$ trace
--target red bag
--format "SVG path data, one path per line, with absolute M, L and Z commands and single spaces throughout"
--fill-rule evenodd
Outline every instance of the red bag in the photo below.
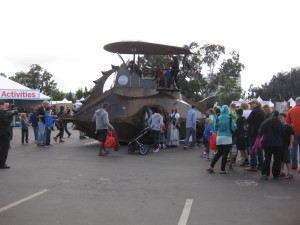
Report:
M 107 136 L 106 139 L 104 146 L 105 144 L 105 147 L 113 147 L 115 151 L 118 151 L 120 147 L 120 145 L 118 141 L 117 135 L 116 135 L 114 130 L 111 130 Z
M 216 143 L 217 139 L 217 135 L 214 133 L 213 132 L 210 138 L 209 147 L 210 150 L 217 150 L 217 146 Z

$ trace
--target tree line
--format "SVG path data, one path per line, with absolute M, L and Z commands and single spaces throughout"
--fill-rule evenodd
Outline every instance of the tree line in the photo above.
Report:
M 273 76 L 270 82 L 264 84 L 258 87 L 254 87 L 251 84 L 248 91 L 248 95 L 251 99 L 252 98 L 260 96 L 262 99 L 266 100 L 270 100 L 274 102 L 279 102 L 288 101 L 291 97 L 294 99 L 300 96 L 300 68 L 298 67 L 296 68 L 291 68 L 291 71 L 287 72 L 280 72 Z

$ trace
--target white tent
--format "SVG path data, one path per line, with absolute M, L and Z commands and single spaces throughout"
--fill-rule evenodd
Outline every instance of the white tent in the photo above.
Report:
M 294 98 L 291 98 L 287 101 L 289 102 L 291 107 L 294 107 L 296 104 L 295 100 L 292 99 Z
M 31 89 L 21 84 L 9 79 L 2 76 L 0 76 L 0 90 L 31 90 Z M 33 100 L 49 100 L 50 98 L 50 97 L 45 95 L 41 93 L 40 92 L 39 98 Z M 17 99 L 18 98 L 11 97 L 9 98 L 6 97 L 5 99 Z M 3 99 L 5 98 L 2 98 L 0 96 L 0 99 Z M 25 99 L 28 100 L 30 99 Z
M 258 102 L 259 102 L 263 105 L 261 106 L 268 105 L 272 108 L 274 107 L 274 104 L 270 101 L 266 101 L 262 100 L 262 99 L 260 96 L 257 98 Z M 244 102 L 248 103 L 250 101 L 246 101 L 242 99 L 238 100 L 240 101 L 233 101 L 231 102 L 237 105 L 235 106 L 239 106 L 242 105 L 240 104 Z

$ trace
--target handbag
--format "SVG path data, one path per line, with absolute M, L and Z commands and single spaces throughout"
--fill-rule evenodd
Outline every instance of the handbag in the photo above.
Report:
M 116 145 L 116 140 L 115 133 L 112 129 L 108 134 L 106 138 L 106 140 L 104 144 L 105 147 L 115 147 Z
M 210 138 L 209 147 L 210 150 L 217 150 L 217 146 L 216 143 L 217 139 L 217 135 L 213 132 Z

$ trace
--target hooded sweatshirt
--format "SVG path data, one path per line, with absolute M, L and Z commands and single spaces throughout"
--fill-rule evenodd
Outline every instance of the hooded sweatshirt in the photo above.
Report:
M 163 119 L 162 115 L 158 113 L 155 113 L 149 118 L 148 123 L 149 127 L 153 130 L 159 131 L 162 130 L 163 120 Z
M 95 111 L 94 117 L 96 121 L 96 130 L 109 129 L 107 128 L 113 129 L 113 126 L 109 123 L 108 114 L 106 110 L 102 109 L 99 109 Z
M 217 145 L 225 145 L 232 144 L 232 134 L 231 130 L 234 131 L 236 130 L 236 126 L 234 121 L 235 120 L 231 119 L 231 125 L 230 123 L 230 113 L 229 109 L 227 105 L 223 105 L 221 109 L 221 113 L 216 123 L 217 139 Z

